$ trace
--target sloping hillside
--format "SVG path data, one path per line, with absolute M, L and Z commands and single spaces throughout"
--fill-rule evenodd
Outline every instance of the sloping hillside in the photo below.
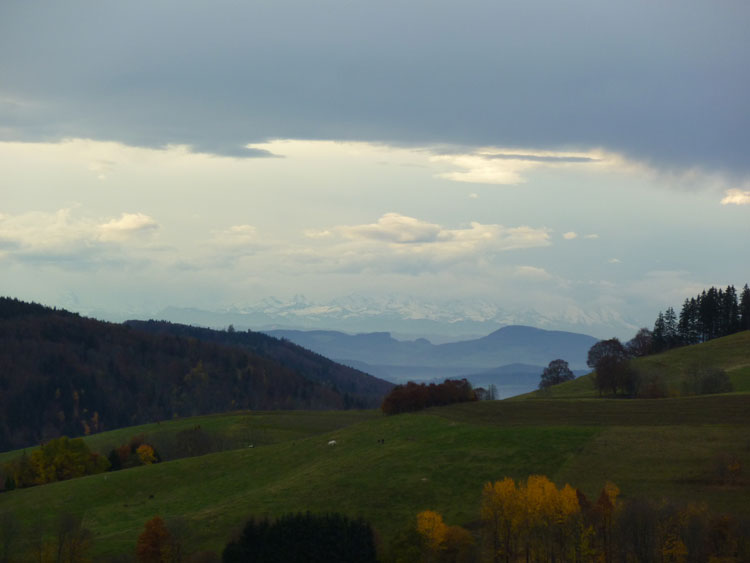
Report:
M 620 486 L 624 498 L 644 497 L 707 504 L 711 509 L 750 517 L 747 480 L 724 486 L 717 481 L 715 461 L 725 454 L 736 456 L 744 468 L 750 465 L 750 452 L 739 438 L 749 431 L 750 395 L 741 394 L 662 400 L 489 401 L 438 408 L 419 413 L 387 417 L 374 413 L 238 413 L 188 421 L 175 421 L 132 432 L 163 432 L 174 424 L 184 428 L 197 424 L 231 433 L 240 426 L 249 434 L 267 432 L 268 442 L 217 453 L 2 493 L 2 506 L 18 523 L 19 550 L 29 547 L 27 542 L 42 533 L 53 534 L 58 516 L 66 512 L 83 515 L 83 524 L 93 532 L 93 556 L 131 556 L 145 522 L 157 514 L 167 519 L 180 517 L 186 529 L 185 553 L 206 549 L 219 553 L 235 529 L 249 516 L 278 515 L 291 511 L 340 512 L 354 517 L 362 516 L 374 525 L 385 547 L 400 531 L 414 525 L 416 513 L 426 509 L 439 510 L 448 523 L 469 526 L 476 521 L 483 484 L 509 476 L 520 480 L 532 474 L 547 475 L 560 485 L 569 483 L 594 499 L 607 479 Z M 123 430 L 108 438 L 106 433 L 86 439 L 104 449 L 123 441 L 130 431 Z
M 750 330 L 738 333 L 699 344 L 672 349 L 666 352 L 633 360 L 633 367 L 640 373 L 662 377 L 670 396 L 676 396 L 682 393 L 683 384 L 689 376 L 697 371 L 714 368 L 724 369 L 732 382 L 734 392 L 750 392 Z M 538 391 L 518 397 L 516 399 L 535 398 L 584 398 L 597 396 L 593 382 L 593 374 L 587 374 L 574 380 L 554 386 L 543 392 Z
M 166 322 L 167 321 L 127 321 L 125 324 L 141 331 L 156 334 L 192 338 L 207 342 L 236 347 L 272 360 L 303 375 L 309 379 L 359 398 L 367 398 L 370 402 L 370 406 L 376 406 L 381 398 L 393 388 L 393 384 L 355 369 L 335 362 L 319 354 L 286 340 L 273 337 L 260 332 L 248 331 L 223 331 Z
M 106 323 L 67 312 L 0 297 L 0 450 L 31 445 L 61 434 L 71 436 L 181 416 L 241 409 L 331 409 L 376 406 L 388 384 L 310 354 L 295 356 L 295 350 L 289 349 L 278 358 L 266 357 L 245 348 L 168 333 L 147 333 L 125 325 Z M 363 384 L 354 383 L 358 376 L 363 379 Z

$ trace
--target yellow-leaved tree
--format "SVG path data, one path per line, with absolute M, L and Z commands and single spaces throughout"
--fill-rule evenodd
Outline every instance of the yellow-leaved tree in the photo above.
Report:
M 440 513 L 430 510 L 421 511 L 417 516 L 417 530 L 423 540 L 428 552 L 433 554 L 437 554 L 445 541 L 447 528 Z
M 501 481 L 486 484 L 482 493 L 481 516 L 484 525 L 485 545 L 489 555 L 488 559 L 497 562 L 507 562 L 519 559 L 532 560 L 567 560 L 575 551 L 575 532 L 580 509 L 575 490 L 567 485 L 559 489 L 546 476 L 532 475 L 523 483 L 516 484 L 512 479 L 507 477 Z
M 152 464 L 156 462 L 156 456 L 153 447 L 147 444 L 141 444 L 136 451 L 138 457 L 140 461 L 143 465 L 148 465 Z
M 30 457 L 30 464 L 33 471 L 35 484 L 42 484 L 65 480 L 86 475 L 104 472 L 110 467 L 107 458 L 91 453 L 88 447 L 81 438 L 71 439 L 63 435 L 62 437 L 51 440 L 32 453 Z

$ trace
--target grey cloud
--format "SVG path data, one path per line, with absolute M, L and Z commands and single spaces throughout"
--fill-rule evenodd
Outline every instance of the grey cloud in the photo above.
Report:
M 668 169 L 698 166 L 748 173 L 750 68 L 745 62 L 750 43 L 746 28 L 750 7 L 740 0 L 717 4 L 698 1 L 604 3 L 594 0 L 565 3 L 546 0 L 513 3 L 473 0 L 460 4 L 446 0 L 370 3 L 328 0 L 319 4 L 298 0 L 244 3 L 229 2 L 87 3 L 76 0 L 37 7 L 32 3 L 5 2 L 0 10 L 0 97 L 28 101 L 30 106 L 4 105 L 5 126 L 0 135 L 27 140 L 82 136 L 148 146 L 178 143 L 230 156 L 263 156 L 242 146 L 270 138 L 321 138 L 423 144 L 438 143 L 546 148 L 605 147 Z
M 563 156 L 551 156 L 516 153 L 502 153 L 498 154 L 481 155 L 485 158 L 491 160 L 517 160 L 547 163 L 586 163 L 599 161 L 599 159 L 591 157 Z

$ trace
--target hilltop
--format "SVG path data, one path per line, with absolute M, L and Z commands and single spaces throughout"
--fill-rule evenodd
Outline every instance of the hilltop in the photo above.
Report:
M 709 368 L 718 368 L 727 372 L 735 392 L 750 392 L 750 331 L 743 331 L 732 335 L 714 339 L 707 342 L 672 349 L 668 351 L 632 360 L 632 367 L 640 373 L 661 378 L 669 396 L 677 396 L 683 393 L 683 384 L 692 373 Z M 554 386 L 546 391 L 536 391 L 513 399 L 547 398 L 592 398 L 597 396 L 593 381 L 594 373 L 589 373 L 573 380 Z

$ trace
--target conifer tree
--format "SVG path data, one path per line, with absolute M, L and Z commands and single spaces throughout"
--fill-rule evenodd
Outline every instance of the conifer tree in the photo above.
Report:
M 739 330 L 750 330 L 750 287 L 746 283 L 741 294 L 739 308 Z
M 724 336 L 732 334 L 738 331 L 739 327 L 739 305 L 738 305 L 736 289 L 730 285 L 725 290 L 722 303 L 723 331 Z
M 673 348 L 679 345 L 679 341 L 677 319 L 676 313 L 672 307 L 668 307 L 664 315 L 664 337 L 667 349 Z
M 681 344 L 686 345 L 694 344 L 698 342 L 697 329 L 697 305 L 694 298 L 690 299 L 686 298 L 682 307 L 678 323 L 678 333 Z
M 663 313 L 660 311 L 655 322 L 652 334 L 652 339 L 653 352 L 658 353 L 664 351 L 667 347 L 665 322 Z

